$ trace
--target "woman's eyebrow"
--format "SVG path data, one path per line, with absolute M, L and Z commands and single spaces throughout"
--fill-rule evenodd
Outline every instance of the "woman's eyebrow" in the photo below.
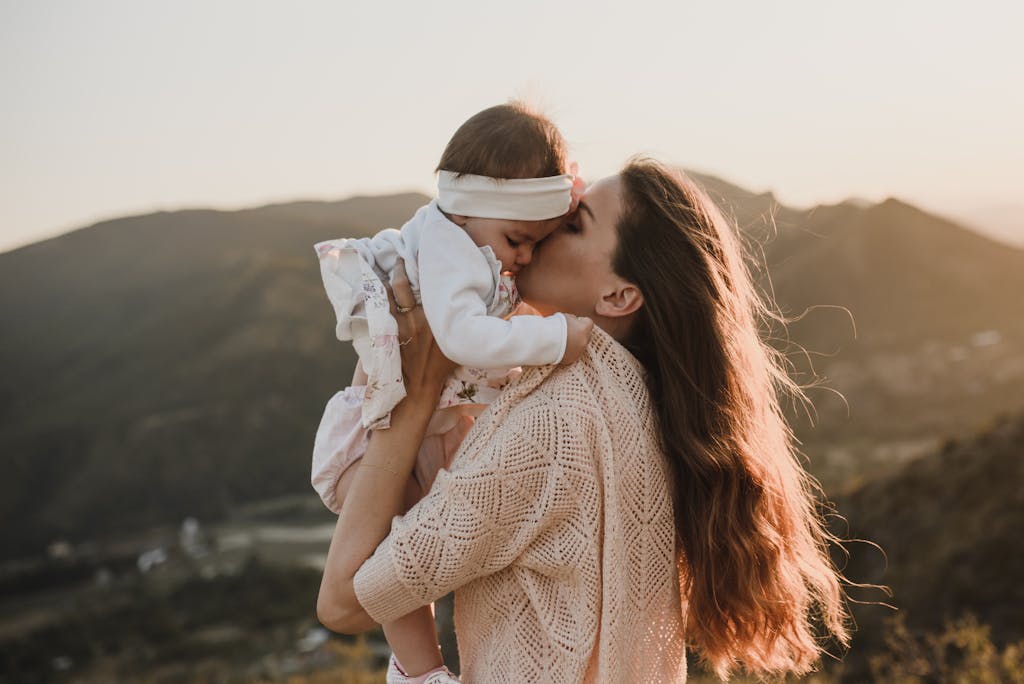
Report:
M 579 209 L 586 211 L 589 215 L 592 220 L 596 220 L 592 211 L 588 205 L 583 201 L 581 200 L 578 205 Z

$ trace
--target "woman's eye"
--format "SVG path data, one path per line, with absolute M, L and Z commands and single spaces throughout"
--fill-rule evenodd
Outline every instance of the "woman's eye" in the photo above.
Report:
M 511 239 L 511 238 L 506 237 L 507 241 L 510 246 L 514 248 L 518 247 L 520 243 Z
M 577 222 L 568 222 L 564 225 L 566 229 L 569 233 L 576 234 L 581 232 L 581 228 Z

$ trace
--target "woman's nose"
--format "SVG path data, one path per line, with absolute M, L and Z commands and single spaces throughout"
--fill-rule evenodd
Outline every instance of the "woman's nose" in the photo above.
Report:
M 525 265 L 529 264 L 532 260 L 533 250 L 531 247 L 525 247 L 527 248 L 520 249 L 516 260 L 518 264 Z

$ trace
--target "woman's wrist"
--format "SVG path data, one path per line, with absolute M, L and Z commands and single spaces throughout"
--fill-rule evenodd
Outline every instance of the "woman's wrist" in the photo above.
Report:
M 402 403 L 407 403 L 411 406 L 415 406 L 421 409 L 424 405 L 432 407 L 436 405 L 444 387 L 445 378 L 421 379 L 412 383 L 407 376 L 405 383 L 406 395 Z
M 412 395 L 408 395 L 392 410 L 389 428 L 371 431 L 370 445 L 362 459 L 362 463 L 398 475 L 411 475 L 419 445 L 423 439 L 437 402 L 437 397 L 430 398 L 425 392 Z M 417 444 L 417 448 L 410 447 Z
M 437 405 L 441 388 L 425 387 L 407 388 L 407 396 L 392 410 L 391 424 L 392 428 L 399 424 L 407 424 L 416 425 L 422 422 L 424 434 L 427 425 Z

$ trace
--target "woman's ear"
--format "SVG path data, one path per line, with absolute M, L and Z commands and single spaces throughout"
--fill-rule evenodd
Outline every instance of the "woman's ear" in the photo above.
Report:
M 618 281 L 613 289 L 605 292 L 596 304 L 595 311 L 598 315 L 613 318 L 626 316 L 635 312 L 643 305 L 643 296 L 638 287 L 627 281 Z
M 468 217 L 460 215 L 456 215 L 447 215 L 450 221 L 461 227 L 465 227 L 467 223 Z

